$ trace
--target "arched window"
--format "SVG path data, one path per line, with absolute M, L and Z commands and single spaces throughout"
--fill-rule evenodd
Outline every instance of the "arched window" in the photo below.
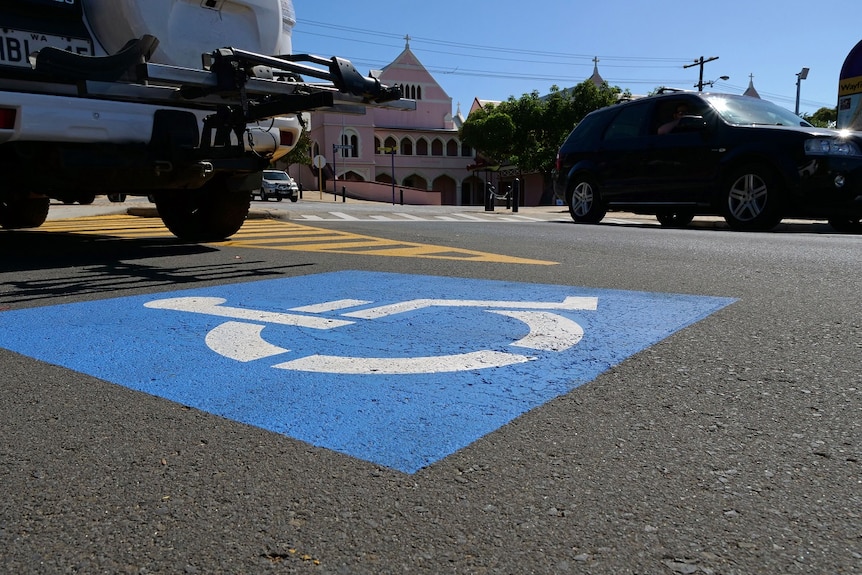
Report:
M 453 140 L 449 140 L 447 143 L 447 156 L 458 156 L 458 145 L 457 141 Z
M 428 156 L 428 141 L 424 138 L 420 138 L 416 143 L 416 156 Z
M 405 137 L 401 140 L 400 153 L 402 155 L 409 156 L 413 155 L 413 143 L 410 139 Z
M 435 138 L 432 143 L 431 150 L 431 156 L 443 156 L 443 142 L 439 138 Z
M 400 88 L 404 98 L 418 100 L 422 100 L 422 89 L 421 85 L 407 84 L 397 84 L 396 86 Z
M 346 129 L 341 136 L 341 143 L 340 156 L 344 158 L 354 157 L 353 158 L 359 157 L 359 140 L 358 135 L 353 129 Z
M 462 142 L 461 152 L 461 156 L 464 157 L 472 157 L 473 155 L 472 149 L 470 146 L 464 145 Z

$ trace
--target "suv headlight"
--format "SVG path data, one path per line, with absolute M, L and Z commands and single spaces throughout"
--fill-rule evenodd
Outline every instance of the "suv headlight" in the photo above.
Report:
M 862 155 L 858 146 L 852 141 L 834 138 L 814 138 L 805 141 L 804 147 L 806 155 L 827 156 L 858 156 Z

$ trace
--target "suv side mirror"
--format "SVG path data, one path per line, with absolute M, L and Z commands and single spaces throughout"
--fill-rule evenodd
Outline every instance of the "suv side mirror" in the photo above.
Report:
M 685 132 L 702 131 L 707 128 L 707 121 L 701 116 L 687 115 L 680 118 L 678 123 L 673 132 Z

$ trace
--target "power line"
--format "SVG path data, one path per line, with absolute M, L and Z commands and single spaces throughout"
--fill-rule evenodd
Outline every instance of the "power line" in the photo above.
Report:
M 421 46 L 424 44 L 466 51 L 439 50 L 422 46 L 417 52 L 465 58 L 539 66 L 544 65 L 574 67 L 592 67 L 595 62 L 596 55 L 556 52 L 474 44 L 410 36 L 410 42 Z M 337 31 L 343 34 L 333 35 L 294 28 L 294 35 L 304 35 L 396 49 L 400 49 L 405 37 L 400 34 L 334 24 L 310 20 L 300 19 L 296 22 L 301 25 Z M 515 72 L 510 70 L 500 71 L 436 65 L 428 64 L 427 69 L 436 75 L 466 76 L 518 81 L 553 82 L 559 86 L 575 85 L 583 81 L 584 77 L 574 77 L 569 75 Z M 697 59 L 693 65 L 691 58 L 680 58 L 633 56 L 601 56 L 602 69 L 617 69 L 654 70 L 683 69 L 697 65 L 703 66 Z M 692 80 L 688 78 L 654 79 L 609 78 L 604 79 L 611 85 L 685 86 Z M 351 62 L 378 69 L 389 65 L 389 61 L 369 61 L 355 56 Z M 760 95 L 770 100 L 793 103 L 793 99 L 787 96 L 760 91 Z M 713 85 L 742 93 L 747 88 L 714 81 Z M 808 100 L 802 100 L 803 105 L 819 107 L 833 107 L 834 103 L 829 104 Z M 379 38 L 383 41 L 346 37 L 345 33 L 366 37 Z M 502 53 L 545 59 L 513 58 L 498 55 Z M 487 52 L 493 55 L 482 54 Z
M 423 37 L 410 36 L 411 42 L 424 43 L 433 45 L 472 50 L 483 52 L 506 53 L 544 57 L 559 59 L 582 59 L 592 61 L 595 55 L 578 54 L 524 49 L 499 46 L 489 46 L 450 41 L 446 41 Z M 298 24 L 303 24 L 345 32 L 352 32 L 357 34 L 387 38 L 400 42 L 405 38 L 398 34 L 351 27 L 307 20 L 298 20 Z M 670 58 L 635 56 L 603 56 L 601 60 L 621 61 L 674 63 L 680 65 L 691 61 L 686 58 Z M 393 46 L 390 44 L 373 43 L 364 40 L 348 39 L 341 36 L 331 36 L 294 29 L 294 33 L 298 33 L 328 37 L 356 42 L 387 46 Z M 472 54 L 441 52 L 449 54 L 471 57 L 480 57 Z M 534 63 L 542 63 L 532 60 L 513 60 Z
M 533 64 L 561 65 L 562 62 L 541 60 L 517 58 L 508 58 L 497 56 L 473 55 L 463 54 L 463 53 L 422 48 L 421 53 L 429 53 L 468 57 L 474 59 Z M 611 64 L 603 64 L 603 68 L 627 68 L 650 69 L 675 69 L 680 67 L 673 65 L 655 65 L 651 66 L 637 65 Z M 317 33 L 303 32 L 303 34 L 317 37 L 338 39 L 344 41 L 345 38 L 338 36 Z M 391 47 L 391 45 L 382 43 L 351 39 L 348 41 L 380 46 Z M 589 61 L 580 64 L 576 63 L 562 63 L 568 66 L 574 66 L 591 67 L 593 57 L 589 57 Z M 552 54 L 552 56 L 570 58 L 571 56 Z M 578 56 L 578 58 L 588 58 L 584 56 Z M 411 42 L 415 40 L 411 35 Z M 603 56 L 602 61 L 606 60 Z

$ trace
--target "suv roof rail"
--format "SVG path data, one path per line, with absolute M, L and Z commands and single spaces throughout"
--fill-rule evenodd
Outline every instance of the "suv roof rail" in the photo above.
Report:
M 691 91 L 686 89 L 680 88 L 675 88 L 671 87 L 661 86 L 656 90 L 656 94 L 672 93 L 681 92 L 688 92 Z

